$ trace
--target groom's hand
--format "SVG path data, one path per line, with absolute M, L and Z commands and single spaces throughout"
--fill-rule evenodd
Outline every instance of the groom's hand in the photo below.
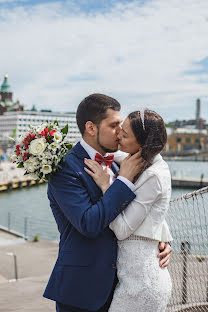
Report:
M 124 177 L 128 179 L 129 181 L 133 182 L 135 177 L 139 175 L 144 171 L 147 166 L 147 162 L 143 159 L 141 155 L 142 151 L 139 151 L 133 155 L 129 155 L 121 162 L 119 175 Z
M 159 264 L 161 268 L 163 268 L 167 267 L 170 261 L 170 260 L 172 249 L 169 243 L 167 242 L 163 243 L 165 242 L 159 242 L 158 249 L 159 247 L 160 253 L 156 256 L 159 258 L 160 258 Z

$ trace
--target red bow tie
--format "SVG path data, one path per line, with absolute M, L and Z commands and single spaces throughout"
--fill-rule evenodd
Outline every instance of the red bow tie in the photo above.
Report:
M 95 158 L 95 162 L 96 160 L 99 164 L 104 163 L 105 163 L 106 166 L 110 168 L 114 160 L 114 156 L 113 154 L 107 155 L 109 156 L 104 157 L 98 153 L 96 153 Z

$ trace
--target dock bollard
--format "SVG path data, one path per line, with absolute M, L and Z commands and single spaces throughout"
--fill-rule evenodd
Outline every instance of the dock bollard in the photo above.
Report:
M 18 187 L 21 188 L 22 188 L 22 181 L 19 181 L 18 183 Z
M 8 182 L 7 187 L 8 190 L 12 190 L 12 182 Z
M 190 252 L 190 243 L 186 241 L 181 243 L 181 252 L 183 256 L 183 260 L 182 275 L 182 304 L 186 304 L 187 302 L 187 257 Z

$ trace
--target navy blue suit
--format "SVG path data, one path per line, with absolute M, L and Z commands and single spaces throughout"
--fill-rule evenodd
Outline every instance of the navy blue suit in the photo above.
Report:
M 62 164 L 62 169 L 52 175 L 51 179 L 48 185 L 48 196 L 50 201 L 50 205 L 60 233 L 60 241 L 58 258 L 44 293 L 44 297 L 54 300 L 63 304 L 93 311 L 97 310 L 104 305 L 111 291 L 116 273 L 117 247 L 117 241 L 113 232 L 109 229 L 108 225 L 135 198 L 135 194 L 121 181 L 117 179 L 103 195 L 100 189 L 89 175 L 84 171 L 84 158 L 90 158 L 79 142 L 73 149 Z

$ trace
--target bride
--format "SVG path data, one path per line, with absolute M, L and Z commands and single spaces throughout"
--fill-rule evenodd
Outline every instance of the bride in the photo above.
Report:
M 117 272 L 119 282 L 115 290 L 113 300 L 110 307 L 109 312 L 124 312 L 128 311 L 135 312 L 164 312 L 170 298 L 172 285 L 168 269 L 159 267 L 159 259 L 157 258 L 159 241 L 167 242 L 172 240 L 165 218 L 168 209 L 171 193 L 171 178 L 168 166 L 159 153 L 162 151 L 167 140 L 167 135 L 163 119 L 153 111 L 145 110 L 131 113 L 125 120 L 119 135 L 120 152 L 115 153 L 115 161 L 120 163 L 123 159 L 122 165 L 125 165 L 125 161 L 126 153 L 133 154 L 141 150 L 143 158 L 148 162 L 148 167 L 139 177 L 135 177 L 135 190 L 136 198 L 110 225 L 111 230 L 114 232 L 118 239 L 118 245 Z M 107 170 L 103 170 L 99 164 L 92 160 L 84 161 L 91 170 L 85 169 L 92 177 L 104 193 L 110 185 Z

